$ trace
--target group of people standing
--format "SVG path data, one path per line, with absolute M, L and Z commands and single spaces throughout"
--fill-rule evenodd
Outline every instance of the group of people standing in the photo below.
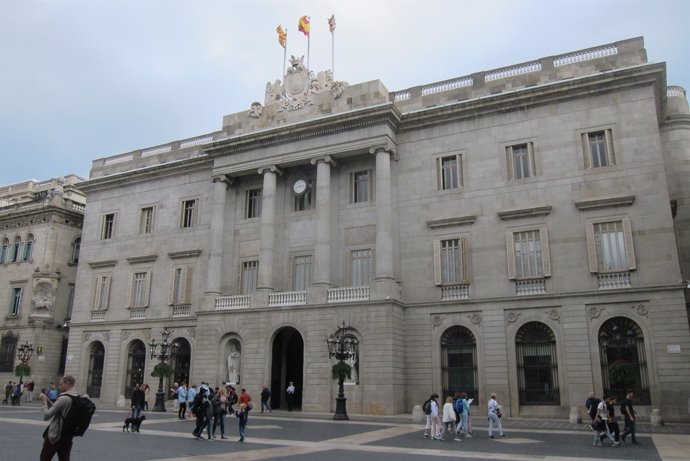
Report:
M 611 447 L 617 447 L 626 442 L 626 437 L 630 435 L 632 444 L 639 445 L 639 443 L 636 439 L 636 423 L 637 413 L 634 409 L 632 401 L 634 394 L 630 389 L 626 393 L 625 399 L 621 402 L 620 411 L 624 418 L 624 431 L 621 435 L 620 428 L 615 413 L 615 406 L 618 402 L 616 397 L 612 395 L 606 395 L 602 401 L 596 398 L 593 392 L 590 393 L 585 403 L 588 413 L 592 421 L 590 427 L 594 434 L 593 446 L 602 447 L 602 436 L 611 442 Z
M 453 395 L 449 395 L 446 399 L 441 410 L 437 401 L 439 397 L 437 393 L 432 393 L 428 400 L 424 402 L 423 409 L 426 416 L 426 424 L 423 436 L 435 440 L 445 440 L 445 433 L 451 434 L 454 441 L 461 441 L 463 437 L 472 438 L 471 411 L 472 398 L 468 400 L 466 392 L 457 392 Z M 501 408 L 496 399 L 496 394 L 492 394 L 487 409 L 489 424 L 489 437 L 493 439 L 493 428 L 495 424 L 501 437 L 505 437 L 501 422 Z
M 3 405 L 11 404 L 12 405 L 20 405 L 23 395 L 26 395 L 25 402 L 33 402 L 34 381 L 32 380 L 24 383 L 18 383 L 10 381 L 4 386 L 5 396 L 2 402 Z

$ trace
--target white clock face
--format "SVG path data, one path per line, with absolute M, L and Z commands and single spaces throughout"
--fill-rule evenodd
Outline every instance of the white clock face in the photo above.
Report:
M 298 195 L 303 193 L 307 190 L 307 185 L 306 181 L 302 179 L 297 179 L 293 184 L 293 192 Z

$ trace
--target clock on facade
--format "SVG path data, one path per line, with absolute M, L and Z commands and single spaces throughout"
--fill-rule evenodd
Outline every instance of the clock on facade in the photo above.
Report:
M 300 178 L 293 182 L 292 189 L 294 194 L 297 195 L 301 195 L 307 190 L 308 186 L 307 182 L 304 179 Z

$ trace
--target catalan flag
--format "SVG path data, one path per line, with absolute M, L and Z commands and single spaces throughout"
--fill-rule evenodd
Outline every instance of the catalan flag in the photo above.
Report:
M 329 19 L 328 17 L 328 23 L 330 32 L 333 33 L 334 33 L 336 27 L 336 23 L 334 14 L 333 13 Z
M 277 26 L 276 31 L 278 34 L 278 41 L 280 45 L 284 48 L 286 48 L 287 32 L 283 30 L 282 25 L 278 25 L 280 26 Z
M 298 30 L 308 37 L 309 37 L 310 33 L 310 28 L 309 17 L 305 15 L 300 18 L 298 24 Z

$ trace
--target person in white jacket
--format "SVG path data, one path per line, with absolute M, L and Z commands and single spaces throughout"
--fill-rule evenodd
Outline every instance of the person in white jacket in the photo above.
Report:
M 432 427 L 431 428 L 431 436 L 432 440 L 443 440 L 443 438 L 441 437 L 443 429 L 439 415 L 439 407 L 434 397 L 430 402 L 431 410 L 430 414 Z M 435 398 L 439 395 L 434 394 Z
M 441 440 L 444 440 L 444 436 L 445 432 L 452 434 L 454 434 L 454 428 L 456 420 L 456 416 L 453 407 L 453 398 L 450 396 L 448 396 L 443 407 L 442 417 L 443 427 L 441 436 Z
M 500 419 L 501 415 L 501 408 L 496 399 L 496 394 L 492 392 L 491 398 L 488 404 L 488 413 L 489 425 L 488 432 L 489 438 L 493 438 L 493 426 L 496 425 L 499 431 L 500 437 L 505 437 Z

